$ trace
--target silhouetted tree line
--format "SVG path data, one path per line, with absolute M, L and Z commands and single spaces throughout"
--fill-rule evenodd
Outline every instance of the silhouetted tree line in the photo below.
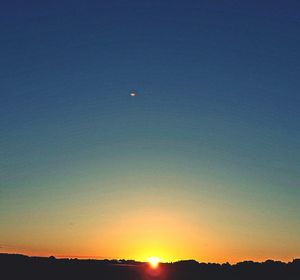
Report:
M 221 264 L 213 263 L 202 263 L 192 260 L 180 261 L 172 263 L 166 263 L 160 264 L 159 268 L 153 269 L 146 263 L 129 260 L 103 260 L 61 259 L 57 259 L 53 256 L 49 257 L 29 257 L 24 255 L 14 254 L 0 254 L 0 271 L 1 279 L 79 279 L 136 280 L 138 279 L 145 280 L 155 279 L 160 280 L 188 280 L 201 279 L 205 280 L 224 279 L 247 279 L 267 279 L 274 279 L 295 280 L 300 279 L 300 259 L 295 259 L 291 262 L 286 263 L 278 261 L 268 260 L 261 263 L 250 261 L 245 261 L 232 265 L 228 263 Z

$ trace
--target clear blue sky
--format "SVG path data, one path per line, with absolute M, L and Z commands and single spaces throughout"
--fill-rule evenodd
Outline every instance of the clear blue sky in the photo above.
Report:
M 196 253 L 187 252 L 183 257 L 212 260 L 253 258 L 258 259 L 266 257 L 288 259 L 300 255 L 300 109 L 300 1 L 33 1 L 24 1 L 2 1 L 0 5 L 0 125 L 1 129 L 0 202 L 0 250 L 32 253 L 75 254 L 102 254 L 106 257 L 142 257 L 140 252 L 104 250 L 102 243 L 93 251 L 86 246 L 78 247 L 69 225 L 87 229 L 83 237 L 89 240 L 94 224 L 105 235 L 107 216 L 115 224 L 109 228 L 117 228 L 121 215 L 128 212 L 129 224 L 136 209 L 143 216 L 144 207 L 159 213 L 174 213 L 192 218 L 191 223 L 198 229 L 196 221 L 206 221 L 201 226 L 222 237 L 214 252 L 202 250 L 203 246 L 210 248 L 212 240 L 194 245 L 199 249 Z M 53 247 L 55 237 L 47 236 L 48 229 L 60 231 L 65 240 L 75 240 L 63 249 Z M 235 236 L 236 244 L 224 246 L 230 236 Z M 32 241 L 26 235 L 36 234 L 45 237 Z M 134 88 L 138 95 L 132 99 L 128 94 Z M 180 254 L 174 253 L 175 258 L 181 258 Z M 165 250 L 172 251 L 172 244 Z

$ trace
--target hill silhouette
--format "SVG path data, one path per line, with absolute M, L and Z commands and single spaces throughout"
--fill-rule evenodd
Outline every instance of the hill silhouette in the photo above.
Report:
M 295 259 L 291 262 L 286 263 L 278 261 L 268 260 L 261 263 L 250 261 L 245 261 L 232 265 L 228 263 L 221 264 L 213 263 L 202 263 L 192 260 L 180 261 L 172 263 L 163 263 L 156 269 L 152 269 L 147 263 L 130 260 L 96 260 L 92 259 L 88 260 L 74 259 L 57 259 L 53 256 L 49 257 L 29 257 L 24 255 L 14 254 L 0 254 L 0 261 L 1 275 L 6 275 L 6 279 L 103 279 L 112 280 L 116 279 L 129 280 L 148 280 L 152 279 L 161 280 L 171 280 L 218 279 L 280 279 L 291 280 L 300 279 L 300 259 Z

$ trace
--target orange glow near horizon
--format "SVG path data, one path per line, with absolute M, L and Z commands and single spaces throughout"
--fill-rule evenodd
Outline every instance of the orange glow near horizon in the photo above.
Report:
M 48 256 L 76 258 L 115 259 L 133 259 L 137 261 L 148 262 L 150 270 L 163 262 L 173 262 L 186 259 L 194 259 L 201 262 L 226 262 L 235 263 L 246 259 L 256 261 L 263 261 L 270 258 L 285 261 L 292 261 L 291 255 L 297 255 L 297 248 L 287 250 L 286 253 L 282 253 L 281 247 L 275 250 L 278 244 L 264 242 L 270 237 L 261 234 L 259 242 L 246 236 L 232 234 L 232 228 L 221 223 L 214 225 L 205 218 L 206 212 L 198 212 L 203 215 L 202 219 L 195 219 L 188 211 L 180 211 L 176 208 L 159 207 L 156 211 L 151 207 L 141 209 L 119 211 L 110 214 L 110 218 L 103 223 L 95 223 L 94 217 L 88 217 L 71 227 L 66 227 L 63 222 L 54 230 L 48 227 L 43 228 L 48 232 L 32 231 L 25 227 L 23 231 L 30 232 L 31 234 L 16 236 L 19 240 L 18 244 L 14 244 L 13 235 L 4 232 L 4 236 L 9 241 L 0 248 L 0 252 L 13 253 L 20 253 L 35 256 Z M 217 215 L 212 209 L 208 215 Z M 254 247 L 266 249 L 263 253 Z M 159 255 L 159 259 L 151 259 Z M 80 227 L 80 231 L 74 230 Z M 273 248 L 272 252 L 269 247 Z

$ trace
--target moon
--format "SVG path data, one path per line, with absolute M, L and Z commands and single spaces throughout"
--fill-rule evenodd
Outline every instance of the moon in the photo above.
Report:
M 132 97 L 134 97 L 138 94 L 134 91 L 132 91 L 128 94 Z

